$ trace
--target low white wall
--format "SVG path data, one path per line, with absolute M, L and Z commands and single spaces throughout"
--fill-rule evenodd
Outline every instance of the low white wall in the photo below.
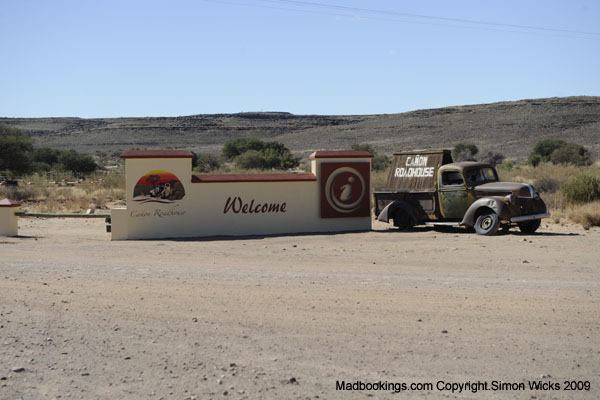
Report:
M 137 159 L 126 159 L 127 208 L 111 210 L 112 240 L 216 236 L 221 235 L 238 236 L 309 232 L 361 231 L 371 229 L 371 217 L 322 218 L 319 173 L 319 164 L 328 160 L 313 160 L 312 166 L 316 179 L 311 181 L 239 182 L 208 182 L 192 183 L 191 158 L 173 158 Z M 177 176 L 185 190 L 185 197 L 169 202 L 135 200 L 133 194 L 139 178 L 151 171 L 167 171 Z M 346 161 L 371 163 L 369 158 L 358 160 L 354 158 Z M 335 159 L 336 164 L 346 160 Z

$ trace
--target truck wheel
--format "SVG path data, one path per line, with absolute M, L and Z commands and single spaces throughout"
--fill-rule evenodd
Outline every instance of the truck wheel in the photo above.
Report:
M 536 220 L 527 221 L 519 223 L 518 224 L 519 228 L 522 233 L 530 234 L 535 232 L 539 227 L 541 223 L 541 219 L 534 219 Z
M 500 223 L 499 218 L 497 214 L 493 212 L 489 213 L 480 215 L 477 219 L 474 227 L 477 234 L 482 235 L 494 235 L 498 230 Z
M 409 230 L 414 226 L 412 222 L 412 220 L 409 214 L 403 210 L 400 209 L 395 212 L 393 216 L 394 226 L 398 227 L 399 230 L 404 231 Z

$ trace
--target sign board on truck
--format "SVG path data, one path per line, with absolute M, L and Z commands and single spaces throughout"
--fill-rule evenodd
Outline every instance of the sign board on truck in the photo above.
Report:
M 416 191 L 421 192 L 427 191 L 436 192 L 436 187 L 437 171 L 441 165 L 452 162 L 451 155 L 449 150 L 425 150 L 409 152 L 395 153 L 392 162 L 392 168 L 388 177 L 386 190 L 393 191 L 412 192 Z

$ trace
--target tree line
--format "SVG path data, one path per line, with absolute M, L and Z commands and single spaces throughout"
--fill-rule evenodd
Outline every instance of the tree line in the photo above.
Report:
M 581 145 L 567 142 L 560 139 L 544 139 L 537 142 L 527 160 L 529 164 L 535 167 L 542 162 L 550 162 L 554 164 L 572 164 L 578 166 L 586 166 L 592 163 L 591 156 L 588 149 Z M 487 162 L 494 166 L 503 162 L 505 156 L 500 153 L 489 152 L 478 157 L 479 149 L 474 143 L 457 143 L 452 150 L 452 157 L 455 162 L 466 161 L 478 161 Z
M 0 125 L 0 171 L 9 171 L 18 175 L 26 173 L 41 172 L 47 172 L 52 170 L 69 171 L 75 173 L 89 173 L 95 171 L 99 167 L 91 156 L 79 153 L 74 150 L 65 150 L 46 147 L 35 147 L 31 138 L 19 129 L 4 125 Z

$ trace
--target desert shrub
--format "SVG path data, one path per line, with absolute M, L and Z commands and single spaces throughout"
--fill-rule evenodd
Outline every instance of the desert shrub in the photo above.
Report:
M 260 151 L 254 150 L 249 150 L 238 156 L 234 159 L 234 163 L 237 168 L 244 169 L 266 169 L 266 161 L 263 155 Z
M 374 148 L 371 144 L 363 143 L 365 144 L 354 144 L 351 146 L 351 150 L 360 151 L 365 151 L 369 152 L 374 155 L 377 154 L 377 153 Z
M 570 178 L 584 172 L 594 175 L 600 175 L 600 170 L 594 166 L 585 167 L 581 167 L 573 165 L 558 165 L 551 163 L 543 163 L 534 168 L 532 165 L 514 165 L 511 169 L 506 168 L 506 163 L 502 163 L 497 169 L 502 181 L 523 182 L 532 184 L 537 180 L 547 177 L 551 177 L 558 180 L 561 184 Z
M 600 177 L 583 173 L 577 176 L 568 179 L 562 187 L 561 191 L 564 198 L 567 203 L 576 204 L 592 202 L 596 200 L 600 200 Z
M 261 150 L 265 147 L 265 143 L 257 138 L 250 137 L 252 138 L 239 138 L 230 140 L 225 143 L 222 150 L 222 154 L 224 159 L 231 161 L 236 157 L 250 150 Z
M 33 149 L 32 154 L 33 161 L 39 163 L 43 163 L 47 165 L 51 166 L 58 163 L 61 151 L 57 149 L 46 147 L 41 147 Z
M 298 169 L 299 169 L 305 172 L 311 172 L 312 170 L 312 164 L 311 160 L 307 157 L 304 157 L 299 160 L 299 164 Z
M 53 169 L 53 165 L 48 164 L 44 162 L 40 162 L 34 161 L 31 164 L 31 170 L 37 172 L 48 172 L 52 170 Z
M 62 151 L 58 158 L 59 163 L 63 166 L 65 170 L 74 172 L 75 173 L 89 173 L 94 171 L 99 168 L 92 157 L 88 155 L 78 153 L 73 150 L 68 150 L 66 151 Z
M 529 158 L 529 163 L 535 166 L 541 162 L 549 162 L 552 153 L 557 149 L 567 144 L 564 140 L 558 139 L 544 139 L 537 142 Z
M 269 168 L 282 169 L 291 169 L 295 168 L 299 166 L 299 159 L 292 154 L 287 148 L 280 152 L 272 148 L 268 148 L 263 151 Z
M 475 144 L 471 143 L 458 143 L 452 148 L 451 153 L 454 162 L 467 161 L 474 161 L 475 157 L 479 150 Z
M 372 167 L 373 171 L 380 171 L 387 170 L 391 164 L 391 161 L 387 155 L 379 153 L 381 154 L 375 154 L 372 160 Z
M 125 200 L 125 190 L 120 188 L 101 188 L 91 191 L 86 191 L 84 196 L 80 196 L 83 198 L 87 198 L 91 202 L 95 203 L 96 206 L 101 206 L 108 202 L 119 200 Z
M 220 156 L 218 154 L 208 153 L 201 153 L 196 155 L 195 164 L 194 170 L 200 172 L 210 172 L 216 170 L 220 168 L 222 164 Z
M 125 189 L 126 182 L 126 177 L 123 171 L 115 170 L 109 171 L 97 171 L 94 173 L 87 175 L 84 180 L 81 181 L 77 184 L 89 191 L 99 189 Z M 71 180 L 79 180 L 68 174 L 50 173 L 45 182 L 60 181 L 64 178 L 68 181 Z M 26 178 L 31 180 L 31 176 Z
M 33 149 L 33 140 L 19 129 L 0 124 L 0 171 L 11 171 L 18 174 L 29 171 L 31 167 L 31 152 Z
M 277 142 L 264 142 L 255 138 L 240 138 L 226 142 L 222 151 L 223 158 L 229 160 L 233 160 L 236 167 L 243 169 L 288 169 L 297 167 L 300 161 L 292 154 L 290 150 L 281 143 Z
M 587 229 L 592 226 L 600 226 L 600 201 L 597 201 L 583 205 L 572 206 L 572 207 L 568 209 L 567 214 L 570 219 L 577 223 L 580 223 L 583 227 Z
M 560 187 L 560 181 L 552 177 L 546 176 L 536 180 L 533 185 L 536 190 L 543 193 L 553 193 L 557 191 Z
M 556 164 L 572 164 L 582 166 L 592 164 L 588 150 L 583 146 L 572 143 L 568 143 L 560 139 L 545 139 L 536 143 L 533 150 L 528 159 L 528 162 L 535 167 L 542 162 L 552 162 Z
M 351 146 L 351 150 L 360 151 L 366 151 L 374 155 L 373 159 L 371 161 L 371 167 L 373 171 L 379 171 L 386 170 L 391 164 L 390 158 L 386 155 L 381 153 L 377 153 L 374 148 L 371 144 L 363 143 L 365 144 L 354 144 Z
M 48 191 L 43 188 L 37 186 L 27 185 L 22 186 L 14 187 L 0 187 L 0 198 L 8 198 L 12 200 L 19 201 L 34 201 L 47 195 Z
M 572 164 L 580 166 L 583 166 L 591 164 L 589 152 L 585 147 L 577 144 L 568 143 L 561 147 L 553 151 L 550 157 L 550 161 L 555 164 Z
M 490 151 L 487 154 L 480 158 L 480 161 L 488 163 L 494 167 L 502 163 L 505 157 L 503 154 L 499 153 L 494 153 Z
M 542 160 L 541 156 L 537 154 L 531 154 L 528 159 L 528 163 L 535 167 L 537 167 L 540 163 Z
M 19 129 L 0 124 L 0 171 L 9 171 L 14 175 L 20 175 L 32 171 L 47 172 L 53 170 L 59 170 L 63 169 L 77 173 L 88 173 L 97 169 L 98 167 L 93 158 L 87 155 L 81 154 L 73 150 L 62 150 L 45 147 L 38 148 L 34 148 L 32 139 L 26 134 Z

